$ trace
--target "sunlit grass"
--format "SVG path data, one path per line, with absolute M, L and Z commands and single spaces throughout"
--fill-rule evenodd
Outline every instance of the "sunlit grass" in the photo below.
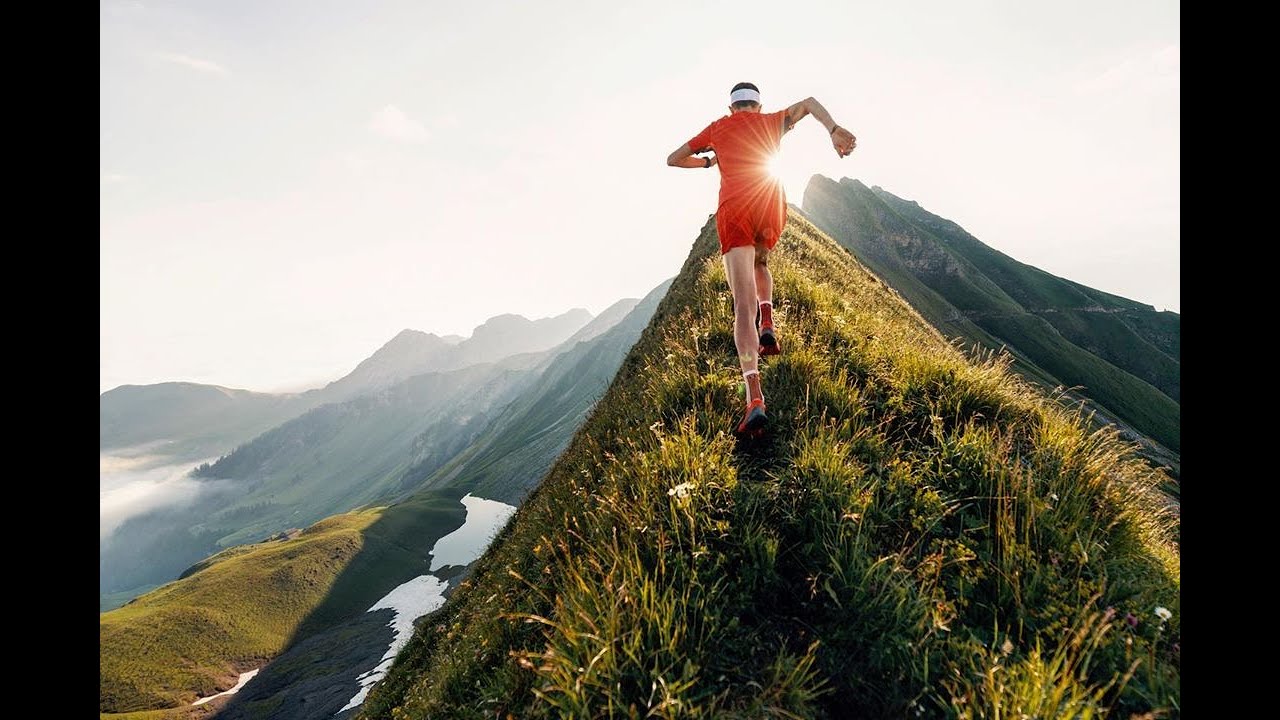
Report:
M 898 297 L 812 226 L 793 215 L 774 260 L 776 311 L 787 353 L 764 361 L 762 375 L 773 424 L 765 441 L 743 444 L 730 433 L 740 411 L 728 296 L 711 222 L 610 389 L 548 476 L 444 608 L 425 619 L 388 677 L 366 703 L 362 718 L 436 717 L 883 718 L 1127 717 L 1134 712 L 1175 712 L 1179 702 L 1179 563 L 1172 517 L 1156 488 L 1165 476 L 1139 460 L 1112 430 L 1091 431 L 1085 419 L 1011 374 L 1006 357 L 968 358 L 947 342 Z M 1156 605 L 1170 609 L 1167 621 L 1152 614 Z
M 323 601 L 335 578 L 362 546 L 362 531 L 378 518 L 377 511 L 342 515 L 322 521 L 294 539 L 233 548 L 204 562 L 200 572 L 147 593 L 131 603 L 100 616 L 100 709 L 111 713 L 188 705 L 199 697 L 215 694 L 233 685 L 239 672 L 258 666 L 281 651 L 306 615 Z

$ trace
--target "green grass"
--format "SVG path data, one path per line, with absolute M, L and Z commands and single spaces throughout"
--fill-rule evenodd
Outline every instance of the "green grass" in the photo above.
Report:
M 323 600 L 339 572 L 362 547 L 362 531 L 378 517 L 377 511 L 337 516 L 317 524 L 294 540 L 263 543 L 244 553 L 238 548 L 227 551 L 224 561 L 217 557 L 202 571 L 140 597 L 135 602 L 100 616 L 101 710 L 109 712 L 160 708 L 187 703 L 231 686 L 239 672 L 261 664 L 282 650 L 301 621 Z
M 1034 358 L 1039 366 L 1068 383 L 1088 383 L 1082 392 L 1101 401 L 1104 406 L 1141 429 L 1175 452 L 1180 452 L 1180 405 L 1147 383 L 1090 353 L 1081 350 L 1056 332 L 1052 332 L 1044 319 L 1030 314 L 1012 317 L 987 319 L 985 326 L 990 332 Z
M 455 494 L 424 493 L 390 508 L 375 508 L 333 516 L 313 525 L 294 538 L 231 548 L 194 566 L 183 578 L 163 586 L 118 609 L 100 615 L 100 712 L 118 719 L 119 713 L 180 707 L 235 685 L 238 673 L 260 666 L 283 651 L 292 641 L 366 609 L 391 588 L 421 572 L 434 540 L 462 524 L 466 512 Z
M 1067 340 L 1152 385 L 1176 402 L 1180 401 L 1180 369 L 1177 356 L 1168 354 L 1135 331 L 1131 323 L 1144 323 L 1155 314 L 1150 311 L 1125 311 L 1111 312 L 1063 312 L 1045 313 L 1040 316 L 1051 324 Z
M 444 607 L 427 618 L 360 714 L 362 718 L 625 717 L 699 718 L 1118 717 L 1152 709 L 1176 715 L 1179 701 L 1179 566 L 1174 517 L 1156 486 L 1164 479 L 1109 430 L 1092 431 L 1085 419 L 1009 371 L 1007 358 L 967 358 L 829 238 L 794 213 L 773 260 L 777 317 L 786 353 L 762 364 L 772 430 L 762 442 L 738 442 L 730 432 L 742 411 L 731 333 L 731 303 L 709 221 L 674 284 L 599 404 L 554 467 Z M 1163 626 L 1152 612 L 1158 604 L 1173 611 Z

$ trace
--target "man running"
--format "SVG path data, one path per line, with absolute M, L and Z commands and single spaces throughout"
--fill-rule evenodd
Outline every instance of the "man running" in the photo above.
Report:
M 738 428 L 739 433 L 760 431 L 766 423 L 765 406 L 758 371 L 758 356 L 779 354 L 781 350 L 772 320 L 772 282 L 766 260 L 785 226 L 787 205 L 782 183 L 770 174 L 767 164 L 778 150 L 782 136 L 804 117 L 811 114 L 829 131 L 834 149 L 841 158 L 850 154 L 857 144 L 854 135 L 837 125 L 825 108 L 811 96 L 781 111 L 762 115 L 759 90 L 753 83 L 739 83 L 731 89 L 729 115 L 719 118 L 668 156 L 667 165 L 685 168 L 720 167 L 721 181 L 716 222 L 726 274 L 734 302 L 734 338 L 747 391 L 747 408 Z M 694 156 L 707 150 L 715 153 L 707 157 Z

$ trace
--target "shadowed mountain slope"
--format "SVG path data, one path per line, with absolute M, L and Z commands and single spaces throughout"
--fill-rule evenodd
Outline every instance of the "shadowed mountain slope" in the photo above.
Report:
M 1116 420 L 1174 452 L 1173 465 L 1180 448 L 1180 316 L 1048 274 L 988 247 L 953 222 L 923 210 L 918 204 L 847 178 L 838 183 L 815 174 L 805 192 L 803 210 L 807 217 L 898 291 L 943 334 L 994 350 L 1007 347 L 1023 374 L 1048 386 L 1079 387 L 1108 420 Z

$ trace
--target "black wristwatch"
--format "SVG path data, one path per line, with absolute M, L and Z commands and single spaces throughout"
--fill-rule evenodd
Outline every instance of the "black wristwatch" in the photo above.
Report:
M 704 157 L 704 168 L 709 168 L 711 167 L 710 156 L 706 156 L 708 157 Z

